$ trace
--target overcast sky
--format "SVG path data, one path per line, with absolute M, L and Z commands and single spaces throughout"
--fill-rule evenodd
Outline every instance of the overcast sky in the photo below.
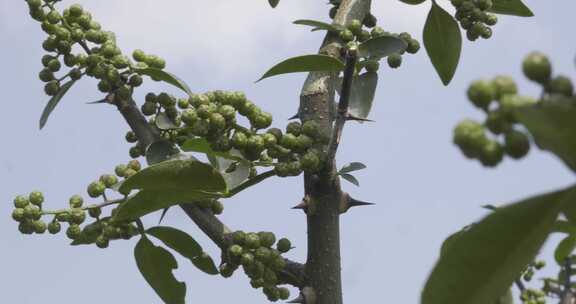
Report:
M 516 77 L 524 94 L 537 95 L 537 88 L 521 78 L 520 64 L 523 56 L 535 49 L 551 54 L 556 72 L 574 76 L 574 53 L 576 42 L 571 32 L 576 3 L 565 0 L 547 1 L 525 0 L 537 16 L 533 18 L 501 17 L 491 40 L 465 41 L 462 59 L 453 84 L 443 87 L 424 52 L 404 58 L 404 65 L 398 70 L 382 69 L 372 117 L 376 123 L 347 125 L 338 159 L 340 164 L 353 161 L 364 162 L 369 168 L 358 173 L 360 188 L 344 182 L 344 189 L 356 198 L 378 204 L 361 210 L 354 210 L 342 217 L 342 263 L 344 294 L 346 303 L 418 303 L 421 288 L 438 255 L 439 247 L 446 236 L 484 215 L 481 205 L 506 203 L 573 183 L 573 175 L 552 155 L 534 150 L 522 161 L 505 160 L 498 169 L 485 169 L 476 162 L 466 160 L 451 142 L 453 125 L 467 117 L 482 119 L 482 115 L 465 100 L 465 89 L 473 79 L 507 73 Z M 37 189 L 45 192 L 47 209 L 66 207 L 71 194 L 83 193 L 86 185 L 103 173 L 110 173 L 116 164 L 127 162 L 129 145 L 122 140 L 127 127 L 115 109 L 109 106 L 84 104 L 102 97 L 92 80 L 83 81 L 73 88 L 54 112 L 44 131 L 38 131 L 38 119 L 47 99 L 37 76 L 41 63 L 43 34 L 36 22 L 29 19 L 25 1 L 0 0 L 0 54 L 2 69 L 0 80 L 4 106 L 0 127 L 4 139 L 0 151 L 0 241 L 0 302 L 20 304 L 53 303 L 161 303 L 138 272 L 133 257 L 134 240 L 113 242 L 108 250 L 92 247 L 70 247 L 64 235 L 22 236 L 10 218 L 13 197 Z M 197 92 L 216 89 L 243 90 L 250 99 L 275 115 L 275 126 L 282 127 L 297 108 L 299 94 L 305 75 L 289 75 L 254 83 L 269 67 L 288 57 L 316 52 L 324 35 L 290 23 L 297 19 L 327 20 L 327 1 L 283 0 L 277 9 L 270 9 L 265 0 L 233 1 L 132 0 L 94 1 L 80 1 L 106 29 L 116 32 L 119 44 L 127 54 L 138 48 L 164 57 L 168 63 L 167 70 L 180 76 Z M 288 254 L 290 258 L 304 262 L 306 254 L 305 215 L 291 209 L 302 197 L 302 180 L 298 178 L 269 180 L 225 202 L 226 210 L 221 217 L 231 228 L 252 231 L 268 230 L 291 239 L 296 248 Z M 267 303 L 261 292 L 251 289 L 245 275 L 238 271 L 230 280 L 199 273 L 187 260 L 179 258 L 177 277 L 188 284 L 188 303 Z M 397 32 L 408 31 L 419 39 L 429 5 L 409 6 L 395 0 L 374 0 L 373 12 L 386 30 Z M 165 223 L 187 230 L 214 256 L 219 256 L 216 247 L 176 208 L 169 213 Z M 147 90 L 176 92 L 169 87 L 147 82 Z M 157 222 L 157 214 L 145 219 L 150 226 Z M 441 4 L 449 8 L 449 1 L 443 0 Z

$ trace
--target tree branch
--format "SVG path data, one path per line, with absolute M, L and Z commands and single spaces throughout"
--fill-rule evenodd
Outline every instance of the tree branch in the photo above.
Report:
M 226 250 L 231 243 L 231 241 L 228 236 L 232 231 L 211 212 L 209 210 L 198 207 L 194 204 L 180 204 L 180 206 L 192 221 L 222 250 Z M 114 103 L 128 124 L 139 140 L 139 145 L 146 147 L 158 140 L 161 139 L 159 132 L 148 123 L 133 100 L 122 101 L 115 98 Z M 304 265 L 287 259 L 285 259 L 286 263 L 285 269 L 279 273 L 279 279 L 284 283 L 293 285 L 297 287 L 302 287 L 302 283 L 304 279 Z M 254 179 L 256 181 L 260 181 L 268 177 L 271 173 L 267 172 Z
M 343 195 L 335 168 L 335 160 L 333 156 L 326 160 L 325 170 L 317 175 L 305 174 L 304 182 L 305 186 L 305 194 L 309 199 L 309 207 L 307 213 L 308 237 L 308 253 L 305 272 L 306 279 L 305 284 L 313 290 L 316 296 L 316 304 L 342 304 L 341 268 L 339 219 L 340 215 L 339 203 Z M 312 72 L 308 76 L 303 86 L 300 97 L 299 117 L 304 121 L 313 120 L 319 124 L 325 134 L 331 134 L 333 130 L 332 126 L 336 116 L 335 105 L 335 85 L 338 73 Z M 354 19 L 362 20 L 370 10 L 371 0 L 342 0 L 333 22 L 344 26 Z M 319 52 L 338 58 L 341 54 L 342 42 L 337 34 L 329 32 L 326 36 Z M 323 145 L 316 148 L 328 153 L 330 145 Z

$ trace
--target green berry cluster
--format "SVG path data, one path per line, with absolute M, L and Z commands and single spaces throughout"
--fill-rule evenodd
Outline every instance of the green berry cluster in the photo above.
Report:
M 377 23 L 377 18 L 369 12 L 368 13 L 364 18 L 361 24 L 369 28 L 373 28 Z M 343 0 L 330 0 L 329 4 L 332 6 L 329 12 L 329 18 L 334 19 L 336 15 L 342 1 Z
M 453 141 L 468 158 L 477 159 L 485 166 L 493 167 L 499 164 L 505 155 L 515 159 L 523 158 L 530 150 L 530 141 L 528 135 L 523 131 L 516 127 L 517 123 L 513 113 L 516 108 L 536 103 L 534 99 L 517 95 L 518 91 L 516 83 L 509 76 L 498 76 L 491 80 L 477 80 L 471 84 L 467 92 L 468 99 L 486 114 L 486 118 L 483 124 L 468 118 L 457 125 L 454 131 Z M 493 134 L 493 138 L 487 137 L 487 131 Z M 504 138 L 499 140 L 499 135 Z
M 528 55 L 525 58 L 522 65 L 522 69 L 524 74 L 528 79 L 541 85 L 548 96 L 546 97 L 570 98 L 574 97 L 574 87 L 571 79 L 563 75 L 552 77 L 553 73 L 552 65 L 547 56 L 539 52 L 533 52 Z
M 292 122 L 287 125 L 285 133 L 277 128 L 269 128 L 272 123 L 272 115 L 262 110 L 246 97 L 243 93 L 217 90 L 195 95 L 188 98 L 177 98 L 166 93 L 155 94 L 148 93 L 141 108 L 144 115 L 151 116 L 150 124 L 158 128 L 162 136 L 176 145 L 184 145 L 187 140 L 195 138 L 204 138 L 209 144 L 211 149 L 217 152 L 228 153 L 233 150 L 238 152 L 246 160 L 275 167 L 278 176 L 296 176 L 304 172 L 316 172 L 321 169 L 322 153 L 312 147 L 317 143 L 327 141 L 327 136 L 322 133 L 317 122 L 313 121 L 308 121 L 302 124 L 298 122 Z M 136 146 L 131 148 L 130 153 L 132 157 L 138 157 L 144 153 Z M 128 132 L 125 137 L 128 142 L 135 143 L 137 139 L 134 133 Z M 238 123 L 238 118 L 248 121 L 250 125 L 247 129 Z M 229 169 L 234 172 L 234 165 Z M 168 119 L 170 124 L 165 124 Z
M 389 67 L 395 69 L 400 67 L 402 63 L 403 59 L 402 55 L 406 53 L 412 54 L 416 54 L 420 50 L 421 46 L 418 40 L 414 39 L 408 32 L 396 33 L 388 32 L 376 25 L 372 30 L 370 34 L 372 39 L 373 38 L 385 36 L 390 36 L 398 38 L 402 40 L 406 43 L 407 47 L 406 49 L 400 52 L 392 54 L 387 57 L 387 62 Z M 375 61 L 372 59 L 368 59 L 365 62 Z M 366 67 L 367 71 L 371 71 L 370 70 L 367 65 Z M 362 62 L 359 64 L 363 64 Z
M 12 218 L 19 223 L 19 231 L 24 234 L 31 234 L 36 233 L 40 234 L 45 233 L 48 227 L 46 223 L 41 220 L 43 214 L 42 205 L 44 201 L 44 197 L 42 193 L 38 191 L 33 191 L 27 196 L 20 195 L 15 198 L 13 202 L 15 208 L 12 213 Z
M 287 252 L 292 248 L 289 240 L 285 238 L 276 241 L 276 236 L 271 232 L 246 233 L 242 231 L 235 231 L 230 235 L 232 243 L 228 248 L 225 258 L 226 262 L 220 266 L 220 272 L 223 277 L 230 277 L 241 266 L 247 276 L 251 279 L 250 283 L 252 287 L 256 289 L 261 288 L 268 300 L 273 302 L 288 299 L 290 294 L 288 289 L 283 287 L 277 287 L 281 283 L 278 278 L 278 273 L 284 269 L 286 265 L 286 260 L 280 255 Z M 275 243 L 277 248 L 273 248 Z
M 545 292 L 539 289 L 527 288 L 527 289 L 523 290 L 520 296 L 521 301 L 525 304 L 546 304 L 546 296 Z
M 62 223 L 68 223 L 69 225 L 66 230 L 66 236 L 72 240 L 80 239 L 85 244 L 94 243 L 101 248 L 108 248 L 109 240 L 120 239 L 128 239 L 137 234 L 137 229 L 133 224 L 126 222 L 113 222 L 110 217 L 101 218 L 103 206 L 121 203 L 122 200 L 111 202 L 107 200 L 105 193 L 106 189 L 115 189 L 119 183 L 121 178 L 127 178 L 135 174 L 141 169 L 140 162 L 133 160 L 127 164 L 118 165 L 115 169 L 115 174 L 104 174 L 96 181 L 90 183 L 87 187 L 87 195 L 92 198 L 104 197 L 104 203 L 99 205 L 85 205 L 83 197 L 79 195 L 71 196 L 68 203 L 70 208 L 53 211 L 42 210 L 44 199 L 43 193 L 36 191 L 30 193 L 28 197 L 20 195 L 13 200 L 15 208 L 12 214 L 13 219 L 20 223 L 19 230 L 24 234 L 36 233 L 41 234 L 47 231 L 52 234 L 58 234 L 62 229 Z M 86 220 L 88 216 L 96 221 L 87 225 L 83 229 L 81 226 Z M 53 214 L 53 219 L 47 224 L 40 218 Z M 116 209 L 112 209 L 111 215 L 113 216 Z
M 491 37 L 493 33 L 490 27 L 495 25 L 498 21 L 496 15 L 487 12 L 494 6 L 492 0 L 451 0 L 452 5 L 456 8 L 455 18 L 459 21 L 461 27 L 468 32 L 466 35 L 470 41 L 474 41 L 481 37 L 482 38 L 487 39 Z
M 45 93 L 50 96 L 56 95 L 60 90 L 62 81 L 66 79 L 77 80 L 86 75 L 99 79 L 98 88 L 101 92 L 107 93 L 114 92 L 116 96 L 124 100 L 130 98 L 134 88 L 140 86 L 143 81 L 142 77 L 135 72 L 137 68 L 151 67 L 161 69 L 165 67 L 165 60 L 153 55 L 147 55 L 140 51 L 135 51 L 133 55 L 138 64 L 134 64 L 117 46 L 114 32 L 104 31 L 99 23 L 93 19 L 92 15 L 79 4 L 74 4 L 63 10 L 62 15 L 53 5 L 58 1 L 38 0 L 26 0 L 29 6 L 31 17 L 40 22 L 43 30 L 48 36 L 42 44 L 43 49 L 48 53 L 41 58 L 43 67 L 38 76 L 45 83 Z M 64 65 L 70 69 L 59 78 L 55 75 Z M 75 45 L 84 52 L 75 52 Z

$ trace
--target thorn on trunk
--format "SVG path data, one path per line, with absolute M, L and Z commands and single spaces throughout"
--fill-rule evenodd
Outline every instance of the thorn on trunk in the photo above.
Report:
M 307 211 L 309 204 L 309 197 L 310 196 L 306 195 L 299 204 L 291 208 L 294 209 L 300 209 L 304 211 L 304 212 L 308 212 Z
M 366 118 L 362 118 L 354 115 L 348 112 L 346 115 L 346 120 L 351 121 L 368 122 L 373 122 L 375 121 Z
M 340 207 L 340 212 L 342 213 L 346 213 L 350 208 L 354 207 L 365 206 L 374 205 L 374 203 L 365 202 L 363 201 L 357 200 L 353 198 L 348 194 L 344 193 L 342 196 Z
M 291 120 L 300 118 L 300 113 L 296 113 L 296 114 L 292 116 L 287 120 Z

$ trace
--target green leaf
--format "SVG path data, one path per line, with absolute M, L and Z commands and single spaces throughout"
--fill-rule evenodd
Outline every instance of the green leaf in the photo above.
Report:
M 55 108 L 67 92 L 76 81 L 75 80 L 71 80 L 60 87 L 60 89 L 57 94 L 50 99 L 45 107 L 41 116 L 39 124 L 41 130 L 45 125 L 50 115 Z
M 138 268 L 145 279 L 163 301 L 168 304 L 181 304 L 185 303 L 186 289 L 185 283 L 178 281 L 174 276 L 172 271 L 178 268 L 177 262 L 171 253 L 161 247 L 157 247 L 149 240 L 145 237 L 142 237 L 135 247 L 134 254 Z
M 444 85 L 449 84 L 454 75 L 458 65 L 460 57 L 462 45 L 462 39 L 460 29 L 458 24 L 454 18 L 433 1 L 432 6 L 427 18 L 424 29 L 423 38 L 424 44 L 430 59 L 433 65 L 441 79 Z
M 204 253 L 203 254 L 193 259 L 192 262 L 198 269 L 208 274 L 214 275 L 219 273 L 219 272 L 214 262 L 208 254 Z
M 224 178 L 226 182 L 228 189 L 232 189 L 236 187 L 241 184 L 249 178 L 251 165 L 249 161 L 238 161 L 220 157 L 218 156 L 211 156 L 210 160 L 213 166 L 218 169 Z M 230 172 L 226 172 L 229 167 L 233 164 L 236 163 L 234 171 Z M 239 151 L 232 150 L 236 155 L 240 155 Z
M 160 240 L 167 246 L 180 254 L 184 257 L 191 260 L 203 254 L 203 248 L 187 233 L 177 229 L 171 227 L 157 226 L 150 228 L 145 232 L 150 235 L 151 235 Z
M 346 173 L 342 174 L 339 174 L 342 178 L 351 183 L 359 187 L 359 181 L 353 175 Z
M 319 21 L 303 19 L 304 20 L 297 20 L 292 23 L 299 25 L 304 25 L 313 27 L 312 31 L 320 30 L 324 30 L 332 32 L 338 32 L 344 29 L 345 28 L 341 25 L 337 24 L 331 24 Z
M 576 107 L 571 104 L 553 103 L 544 103 L 520 108 L 514 112 L 515 116 L 530 132 L 534 138 L 538 146 L 553 153 L 563 160 L 572 170 L 576 172 Z
M 511 15 L 525 17 L 529 17 L 534 16 L 533 12 L 520 0 L 493 0 L 493 4 L 491 9 L 489 11 L 499 14 Z
M 222 197 L 219 194 L 197 191 L 185 188 L 178 189 L 156 190 L 142 190 L 130 198 L 125 202 L 119 205 L 118 210 L 114 218 L 115 221 L 123 221 L 134 220 L 148 214 L 176 205 L 184 203 L 190 203 L 199 200 Z
M 456 235 L 445 249 L 428 279 L 422 294 L 422 304 L 441 304 L 452 303 L 483 304 L 493 302 L 507 291 L 519 274 L 534 258 L 551 231 L 561 208 L 564 204 L 576 198 L 576 187 L 534 197 L 509 205 L 499 208 L 474 225 Z
M 344 69 L 344 64 L 339 60 L 333 57 L 325 55 L 317 55 L 305 55 L 288 59 L 276 65 L 267 71 L 258 81 L 260 81 L 266 78 L 278 75 L 290 73 L 319 71 L 332 72 L 340 71 Z
M 218 157 L 236 161 L 245 161 L 245 159 L 238 155 L 234 155 L 231 153 L 217 152 L 212 149 L 206 139 L 200 138 L 193 138 L 186 140 L 182 146 L 181 144 L 181 149 L 186 152 L 195 152 L 205 154 L 209 156 L 218 156 Z
M 572 254 L 572 253 L 576 248 L 576 236 L 572 235 L 569 235 L 560 242 L 557 246 L 554 253 L 554 258 L 558 265 L 563 266 L 565 263 L 565 259 Z
M 400 0 L 401 2 L 412 5 L 417 5 L 422 3 L 426 1 L 427 0 Z
M 380 37 L 372 38 L 362 43 L 358 47 L 358 53 L 359 57 L 368 58 L 378 59 L 383 58 L 392 54 L 400 52 L 406 49 L 407 45 L 403 40 L 395 37 L 389 36 L 382 36 Z
M 121 193 L 128 193 L 132 190 L 137 189 L 142 189 L 150 191 L 154 190 L 166 192 L 172 191 L 181 193 L 190 192 L 200 192 L 222 193 L 226 192 L 226 184 L 221 174 L 210 165 L 194 160 L 170 160 L 147 167 L 136 174 L 125 180 L 120 189 Z
M 269 3 L 272 8 L 277 8 L 275 7 L 279 4 L 280 0 L 268 0 Z
M 151 165 L 165 161 L 171 159 L 172 156 L 177 153 L 174 146 L 171 142 L 164 140 L 159 141 L 155 142 L 148 146 L 145 153 L 146 157 L 147 163 Z
M 146 75 L 150 77 L 156 81 L 162 81 L 170 84 L 180 89 L 185 92 L 190 96 L 193 94 L 189 87 L 185 82 L 181 80 L 176 76 L 172 74 L 159 69 L 153 68 L 136 68 L 135 72 L 142 75 Z
M 512 295 L 512 290 L 509 288 L 505 294 L 498 299 L 495 303 L 496 304 L 514 304 L 513 293 Z
M 350 95 L 349 106 L 349 112 L 356 117 L 363 118 L 367 118 L 371 110 L 378 82 L 378 74 L 374 72 L 367 72 L 354 78 L 352 84 Z
M 345 165 L 339 170 L 339 174 L 349 173 L 355 171 L 361 170 L 366 168 L 366 165 L 362 164 L 364 163 L 356 162 L 352 162 Z
M 174 123 L 172 119 L 170 119 L 166 113 L 162 112 L 163 113 L 158 114 L 155 119 L 155 123 L 158 128 L 162 130 L 167 130 L 176 129 L 180 127 Z

